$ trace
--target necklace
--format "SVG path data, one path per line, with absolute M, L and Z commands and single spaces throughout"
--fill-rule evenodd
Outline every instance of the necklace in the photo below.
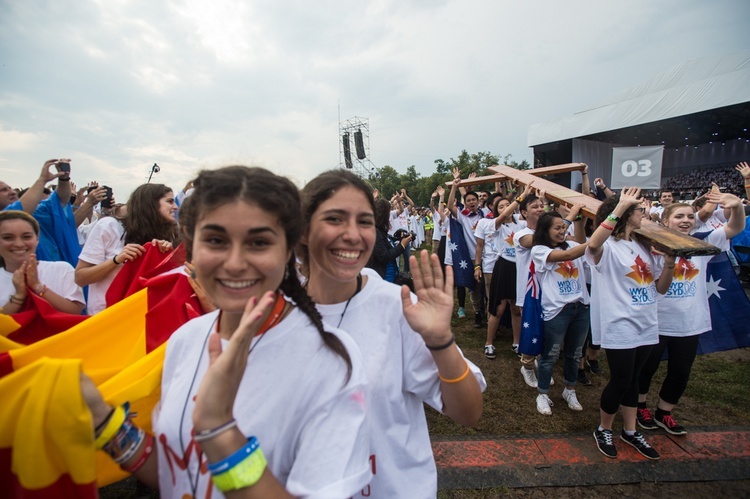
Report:
M 355 291 L 352 296 L 350 296 L 346 303 L 337 326 L 339 329 L 343 321 L 345 314 L 352 299 L 361 291 L 362 285 L 362 278 L 361 274 L 357 274 L 357 286 Z
M 182 409 L 179 428 L 179 441 L 183 459 L 185 459 L 185 469 L 187 473 L 190 487 L 192 493 L 192 497 L 196 497 L 200 476 L 201 461 L 203 453 L 196 450 L 196 454 L 198 459 L 198 471 L 194 480 L 186 454 L 186 449 L 183 437 L 183 427 L 187 409 L 204 354 L 206 351 L 208 339 L 219 321 L 221 314 L 221 310 L 207 330 L 199 356 Z M 275 304 L 271 312 L 259 329 L 255 336 L 259 337 L 251 347 L 248 352 L 248 359 L 252 352 L 257 346 L 265 335 L 263 334 L 276 325 L 281 321 L 286 305 L 286 301 L 281 293 L 277 291 Z

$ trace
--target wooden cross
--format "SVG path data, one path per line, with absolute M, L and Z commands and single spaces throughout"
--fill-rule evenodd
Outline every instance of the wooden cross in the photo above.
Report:
M 492 182 L 501 182 L 507 179 L 515 180 L 525 186 L 533 181 L 534 188 L 545 191 L 546 198 L 563 205 L 570 207 L 575 204 L 582 204 L 581 214 L 593 220 L 601 203 L 599 200 L 539 177 L 539 176 L 581 170 L 587 165 L 581 163 L 566 164 L 527 170 L 520 170 L 504 165 L 493 166 L 488 168 L 496 174 L 471 179 L 461 180 L 461 186 L 469 186 Z M 668 228 L 644 218 L 640 229 L 635 230 L 635 234 L 643 241 L 661 251 L 683 257 L 719 254 L 720 250 L 714 246 L 698 239 Z M 450 186 L 452 182 L 445 183 Z

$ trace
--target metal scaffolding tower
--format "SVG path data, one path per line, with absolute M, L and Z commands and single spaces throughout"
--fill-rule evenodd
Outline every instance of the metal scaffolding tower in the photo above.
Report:
M 339 133 L 340 167 L 350 169 L 361 178 L 368 180 L 378 173 L 374 164 L 370 161 L 369 126 L 369 118 L 354 117 L 339 122 Z

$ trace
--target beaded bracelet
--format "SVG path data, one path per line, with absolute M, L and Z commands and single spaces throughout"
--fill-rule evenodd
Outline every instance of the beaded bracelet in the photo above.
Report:
M 438 371 L 438 376 L 441 381 L 452 384 L 460 382 L 464 380 L 468 375 L 470 371 L 470 368 L 468 362 L 466 364 L 466 369 L 464 373 L 460 376 L 458 378 L 450 379 L 443 378 Z

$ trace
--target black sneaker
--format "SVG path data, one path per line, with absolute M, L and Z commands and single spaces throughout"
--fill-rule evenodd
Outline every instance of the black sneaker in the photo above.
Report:
M 657 424 L 652 416 L 651 411 L 647 408 L 637 408 L 637 421 L 638 425 L 643 429 L 648 430 L 655 430 L 659 428 Z
M 596 429 L 593 434 L 598 448 L 606 457 L 611 458 L 617 458 L 617 450 L 613 442 L 613 436 L 611 430 L 600 430 Z
M 654 419 L 655 424 L 662 428 L 670 434 L 675 435 L 683 435 L 688 434 L 686 430 L 683 426 L 678 424 L 671 415 L 663 415 Z
M 590 379 L 586 373 L 584 369 L 578 369 L 577 382 L 579 384 L 585 386 L 591 386 L 592 384 L 591 380 Z
M 601 374 L 601 368 L 598 360 L 597 359 L 589 360 L 591 359 L 586 359 L 586 366 L 591 373 L 596 374 Z
M 475 315 L 475 319 L 474 328 L 479 329 L 483 328 L 482 318 L 482 314 L 480 312 L 476 312 Z
M 642 434 L 636 431 L 633 435 L 627 435 L 623 429 L 620 435 L 620 439 L 635 448 L 640 454 L 649 459 L 654 460 L 660 459 L 660 454 L 648 444 Z

